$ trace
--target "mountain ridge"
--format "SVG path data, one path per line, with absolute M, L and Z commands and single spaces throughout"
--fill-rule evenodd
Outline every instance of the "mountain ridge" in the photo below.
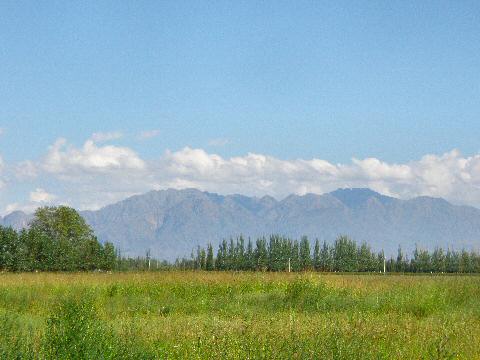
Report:
M 224 195 L 192 189 L 176 190 L 172 189 L 153 191 L 140 195 L 136 195 L 94 211 L 81 211 L 82 215 L 93 228 L 101 241 L 111 241 L 127 256 L 143 255 L 148 248 L 157 257 L 172 260 L 177 257 L 186 256 L 198 245 L 205 246 L 209 241 L 216 247 L 221 239 L 241 235 L 255 237 L 276 233 L 297 238 L 303 235 L 331 242 L 340 234 L 347 234 L 359 242 L 365 241 L 377 250 L 384 249 L 387 255 L 393 255 L 400 244 L 407 252 L 416 246 L 431 249 L 437 246 L 457 248 L 480 249 L 480 210 L 472 207 L 452 204 L 441 198 L 423 197 L 403 200 L 380 194 L 368 188 L 350 188 L 337 190 L 324 194 L 290 195 L 280 200 L 269 196 L 257 197 L 238 194 Z M 0 220 L 1 225 L 7 219 L 16 226 L 25 225 L 25 220 L 16 212 L 15 217 L 11 214 Z

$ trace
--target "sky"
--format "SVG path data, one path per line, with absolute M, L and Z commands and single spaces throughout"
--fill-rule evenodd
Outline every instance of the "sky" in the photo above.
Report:
M 16 210 L 32 211 L 38 206 L 64 204 L 81 209 L 95 209 L 133 195 L 155 189 L 194 187 L 211 192 L 283 197 L 291 193 L 324 193 L 340 187 L 368 187 L 385 194 L 406 199 L 418 196 L 442 197 L 454 203 L 480 207 L 480 3 L 476 1 L 371 1 L 367 2 L 337 1 L 186 1 L 81 1 L 7 1 L 0 1 L 0 216 Z

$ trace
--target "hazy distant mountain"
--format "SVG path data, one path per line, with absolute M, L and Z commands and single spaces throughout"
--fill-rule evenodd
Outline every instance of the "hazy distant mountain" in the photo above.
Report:
M 307 194 L 303 196 L 291 195 L 280 201 L 268 196 L 260 198 L 237 195 L 224 196 L 192 189 L 153 191 L 142 195 L 134 196 L 96 211 L 86 211 L 81 213 L 95 231 L 100 240 L 113 242 L 126 255 L 144 255 L 149 248 L 154 256 L 171 260 L 179 256 L 188 256 L 194 247 L 212 242 L 216 246 L 221 239 L 241 234 L 254 237 L 274 233 L 296 237 L 306 235 L 313 239 L 332 241 L 340 234 L 347 234 L 359 242 L 366 241 L 376 250 L 384 249 L 387 254 L 395 254 L 399 244 L 405 250 L 410 251 L 416 246 L 432 249 L 437 246 L 480 250 L 480 210 L 472 207 L 453 205 L 442 199 L 420 197 L 410 200 L 401 200 L 379 194 L 368 189 L 342 189 L 323 195 Z M 0 220 L 0 224 L 20 228 L 25 226 L 32 217 L 16 211 Z
M 0 217 L 0 225 L 7 227 L 11 227 L 17 230 L 27 227 L 29 223 L 33 217 L 33 215 L 28 215 L 21 211 L 15 211 L 5 216 L 4 218 Z
M 101 240 L 112 242 L 128 255 L 143 254 L 149 248 L 155 256 L 169 259 L 190 254 L 193 247 L 211 242 L 216 246 L 222 238 L 240 235 L 255 237 L 275 233 L 296 237 L 306 235 L 313 239 L 332 241 L 340 234 L 347 234 L 359 242 L 366 241 L 375 249 L 384 249 L 387 254 L 394 254 L 400 243 L 405 250 L 412 250 L 416 245 L 431 249 L 437 246 L 459 248 L 480 248 L 480 210 L 472 207 L 453 205 L 442 199 L 421 197 L 410 200 L 401 200 L 379 194 L 368 189 L 340 189 L 331 193 L 322 195 L 308 194 L 303 196 L 291 195 L 280 201 L 267 196 L 261 198 L 238 195 L 225 196 L 189 189 L 177 190 L 153 191 L 143 195 L 135 196 L 97 211 L 89 211 L 81 213 L 95 230 Z

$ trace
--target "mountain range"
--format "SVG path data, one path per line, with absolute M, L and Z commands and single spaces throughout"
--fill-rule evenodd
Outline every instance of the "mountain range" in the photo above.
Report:
M 149 248 L 153 256 L 169 260 L 188 255 L 198 245 L 205 246 L 209 241 L 216 247 L 223 238 L 241 235 L 255 237 L 276 233 L 297 238 L 305 234 L 312 240 L 316 238 L 332 242 L 339 234 L 345 234 L 360 242 L 365 241 L 375 250 L 383 249 L 387 255 L 394 255 L 399 245 L 406 251 L 411 251 L 417 246 L 428 249 L 436 247 L 479 250 L 480 246 L 480 210 L 473 207 L 453 205 L 441 198 L 419 197 L 407 201 L 382 195 L 369 189 L 341 189 L 325 194 L 290 195 L 281 201 L 267 195 L 260 198 L 241 195 L 222 195 L 191 189 L 179 190 L 167 189 L 134 196 L 96 211 L 82 211 L 82 215 L 92 227 L 101 241 L 111 241 L 123 254 L 131 256 L 144 255 Z M 0 224 L 17 228 L 26 227 L 32 216 L 17 211 L 0 219 Z

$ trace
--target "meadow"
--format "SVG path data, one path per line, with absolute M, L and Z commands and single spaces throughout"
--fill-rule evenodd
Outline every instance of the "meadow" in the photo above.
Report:
M 304 273 L 220 272 L 196 272 L 167 271 L 134 273 L 0 273 L 0 358 L 9 359 L 317 359 L 480 359 L 480 277 L 472 275 L 371 275 Z

